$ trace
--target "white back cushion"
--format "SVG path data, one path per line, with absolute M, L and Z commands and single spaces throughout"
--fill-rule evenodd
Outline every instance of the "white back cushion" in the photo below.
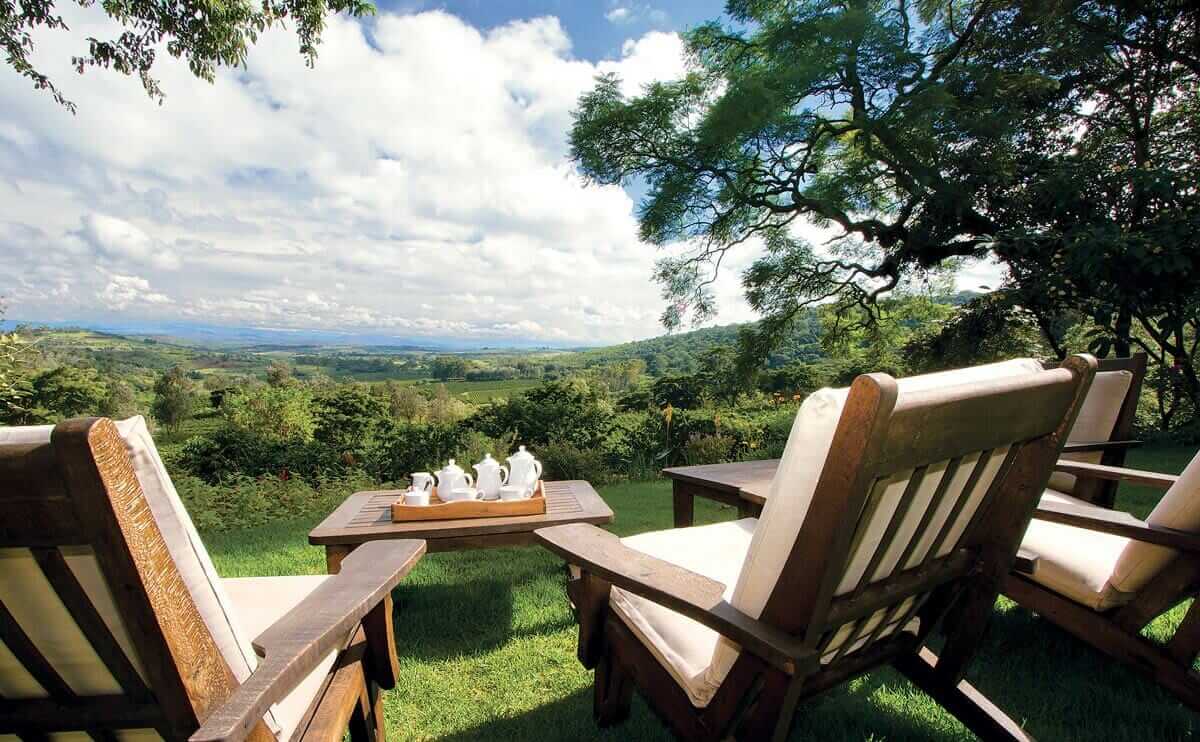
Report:
M 1096 373 L 1076 421 L 1068 437 L 1068 442 L 1094 442 L 1109 441 L 1133 379 L 1133 374 L 1126 370 Z M 1072 475 L 1056 472 L 1050 478 L 1048 487 L 1063 492 L 1070 493 L 1074 491 L 1076 477 Z M 1104 452 L 1097 451 L 1081 453 L 1065 454 L 1061 458 L 1092 463 L 1099 463 Z
M 1181 473 L 1178 480 L 1165 494 L 1146 519 L 1148 524 L 1194 533 L 1200 533 L 1200 454 L 1198 454 Z M 1135 593 L 1143 587 L 1178 555 L 1175 550 L 1134 540 L 1130 540 L 1118 560 L 1110 581 L 1112 588 L 1123 593 Z
M 760 616 L 780 575 L 801 528 L 830 448 L 849 390 L 825 388 L 812 394 L 802 404 L 797 414 L 730 602 L 741 611 L 756 618 Z M 1034 359 L 1017 359 L 1002 362 L 899 379 L 898 384 L 900 394 L 924 391 L 954 385 L 1040 372 L 1042 365 Z M 709 673 L 709 682 L 718 682 L 724 678 L 737 656 L 737 646 L 723 639 L 716 649 Z
M 167 473 L 143 417 L 137 416 L 115 423 L 125 445 L 135 473 L 176 567 L 215 643 L 239 683 L 245 682 L 258 664 L 249 637 L 244 636 L 232 611 L 232 605 L 204 545 Z M 0 428 L 0 443 L 49 443 L 53 425 Z M 270 726 L 277 728 L 272 715 L 268 714 L 266 720 Z M 140 658 L 130 657 L 135 664 Z

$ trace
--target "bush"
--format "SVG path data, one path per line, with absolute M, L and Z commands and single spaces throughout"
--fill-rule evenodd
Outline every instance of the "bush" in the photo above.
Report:
M 360 471 L 336 477 L 319 477 L 311 480 L 293 476 L 287 477 L 271 476 L 253 477 L 244 475 L 232 476 L 214 484 L 186 474 L 173 474 L 172 479 L 197 528 L 212 531 L 230 530 L 308 516 L 315 517 L 327 514 L 353 492 L 378 487 L 376 482 Z
M 613 477 L 613 473 L 606 464 L 604 454 L 596 449 L 582 449 L 570 443 L 556 442 L 544 445 L 534 452 L 544 466 L 543 479 L 564 480 L 579 479 L 586 480 L 593 484 L 600 484 L 610 481 Z
M 507 400 L 485 407 L 463 423 L 467 427 L 479 430 L 492 437 L 498 437 L 515 434 L 516 441 L 531 446 L 544 446 L 552 442 L 566 442 L 583 449 L 600 448 L 612 431 L 614 412 L 612 406 L 597 388 L 580 379 L 547 382 Z
M 730 436 L 721 434 L 703 435 L 692 433 L 684 446 L 683 457 L 686 464 L 691 465 L 725 463 L 731 460 L 731 454 L 737 442 Z

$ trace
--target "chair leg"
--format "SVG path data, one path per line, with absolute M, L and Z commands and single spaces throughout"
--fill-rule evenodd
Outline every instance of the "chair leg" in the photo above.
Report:
M 629 677 L 610 654 L 605 653 L 597 661 L 594 674 L 594 715 L 597 725 L 603 728 L 619 724 L 629 717 L 634 685 Z
M 912 682 L 929 695 L 961 721 L 977 736 L 986 742 L 994 740 L 1020 740 L 1029 741 L 1034 739 L 1013 720 L 964 679 L 951 686 L 937 669 L 938 657 L 931 651 L 923 647 L 918 653 L 902 656 L 893 662 L 894 666 Z
M 386 734 L 381 689 L 373 682 L 368 680 L 361 691 L 360 696 L 349 721 L 349 731 L 352 742 L 384 742 Z

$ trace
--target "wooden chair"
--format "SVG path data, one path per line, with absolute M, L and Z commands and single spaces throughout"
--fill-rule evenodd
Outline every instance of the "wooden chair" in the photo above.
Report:
M 1126 481 L 1167 491 L 1145 521 L 1128 514 L 1076 500 L 1043 500 L 1023 540 L 1022 548 L 1037 557 L 1037 569 L 1031 574 L 1011 574 L 1002 591 L 1014 601 L 1161 685 L 1194 711 L 1200 711 L 1200 680 L 1192 667 L 1200 651 L 1200 601 L 1194 601 L 1172 637 L 1164 646 L 1141 635 L 1141 630 L 1155 618 L 1182 601 L 1200 596 L 1200 455 L 1178 477 L 1095 464 L 1061 461 L 1057 469 L 1078 477 L 1114 483 Z
M 1127 450 L 1141 444 L 1132 438 L 1137 408 L 1147 368 L 1147 354 L 1139 353 L 1129 357 L 1099 360 L 1098 370 L 1063 451 L 1063 458 L 1067 460 L 1118 467 L 1124 466 Z M 1057 472 L 1051 476 L 1049 487 L 1057 492 L 1108 508 L 1114 505 L 1118 482 L 1093 478 L 1077 478 L 1065 472 Z
M 62 732 L 83 732 L 97 740 L 163 739 L 168 740 L 341 740 L 348 725 L 353 739 L 383 739 L 380 690 L 396 683 L 390 592 L 424 554 L 423 541 L 367 543 L 347 559 L 339 576 L 218 579 L 139 417 L 119 423 L 97 418 L 66 421 L 54 427 L 0 429 L 0 732 L 31 740 Z M 231 628 L 258 634 L 253 650 Z
M 1032 360 L 992 365 L 983 377 L 956 371 L 897 381 L 881 373 L 858 377 L 850 389 L 818 391 L 802 404 L 761 517 L 619 538 L 592 526 L 561 526 L 537 532 L 544 545 L 573 565 L 568 590 L 580 623 L 578 658 L 594 669 L 594 714 L 602 727 L 626 718 L 634 686 L 681 739 L 786 739 L 797 703 L 889 662 L 983 738 L 1027 739 L 1021 729 L 962 679 L 980 641 L 1002 581 L 1017 560 L 1017 546 L 1084 397 L 1096 360 L 1080 355 L 1060 369 L 1043 371 Z M 939 660 L 924 644 L 938 626 L 946 638 Z

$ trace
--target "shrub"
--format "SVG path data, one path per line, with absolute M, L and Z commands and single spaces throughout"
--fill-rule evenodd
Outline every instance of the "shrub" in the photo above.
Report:
M 719 434 L 709 435 L 703 435 L 692 433 L 684 446 L 683 455 L 685 463 L 689 465 L 725 463 L 730 461 L 736 442 L 731 436 Z
M 552 442 L 566 442 L 583 449 L 600 447 L 611 434 L 614 414 L 611 404 L 597 388 L 580 379 L 547 382 L 507 400 L 485 407 L 463 423 L 468 427 L 479 430 L 494 438 L 514 433 L 517 441 L 532 446 L 544 446 Z
M 376 488 L 378 484 L 361 472 L 351 472 L 342 476 L 307 479 L 295 476 L 284 477 L 274 476 L 253 477 L 244 475 L 232 476 L 214 484 L 195 476 L 173 473 L 172 479 L 193 521 L 199 529 L 214 531 L 230 530 L 308 516 L 317 517 L 328 513 L 354 491 Z
M 262 386 L 226 395 L 221 406 L 222 414 L 232 428 L 246 437 L 274 444 L 289 443 L 303 443 L 312 439 L 316 425 L 313 415 L 311 392 L 298 385 L 282 385 L 278 386 Z
M 543 478 L 557 480 L 580 479 L 596 484 L 604 483 L 612 479 L 613 474 L 607 465 L 603 453 L 596 449 L 583 449 L 567 442 L 553 442 L 540 447 L 534 454 L 542 461 L 544 467 Z
M 449 458 L 457 458 L 457 454 L 463 450 L 467 435 L 465 430 L 457 425 L 400 423 L 389 427 L 379 434 L 378 443 L 371 451 L 366 463 L 368 471 L 380 479 L 398 481 L 407 478 L 412 471 L 434 471 Z

